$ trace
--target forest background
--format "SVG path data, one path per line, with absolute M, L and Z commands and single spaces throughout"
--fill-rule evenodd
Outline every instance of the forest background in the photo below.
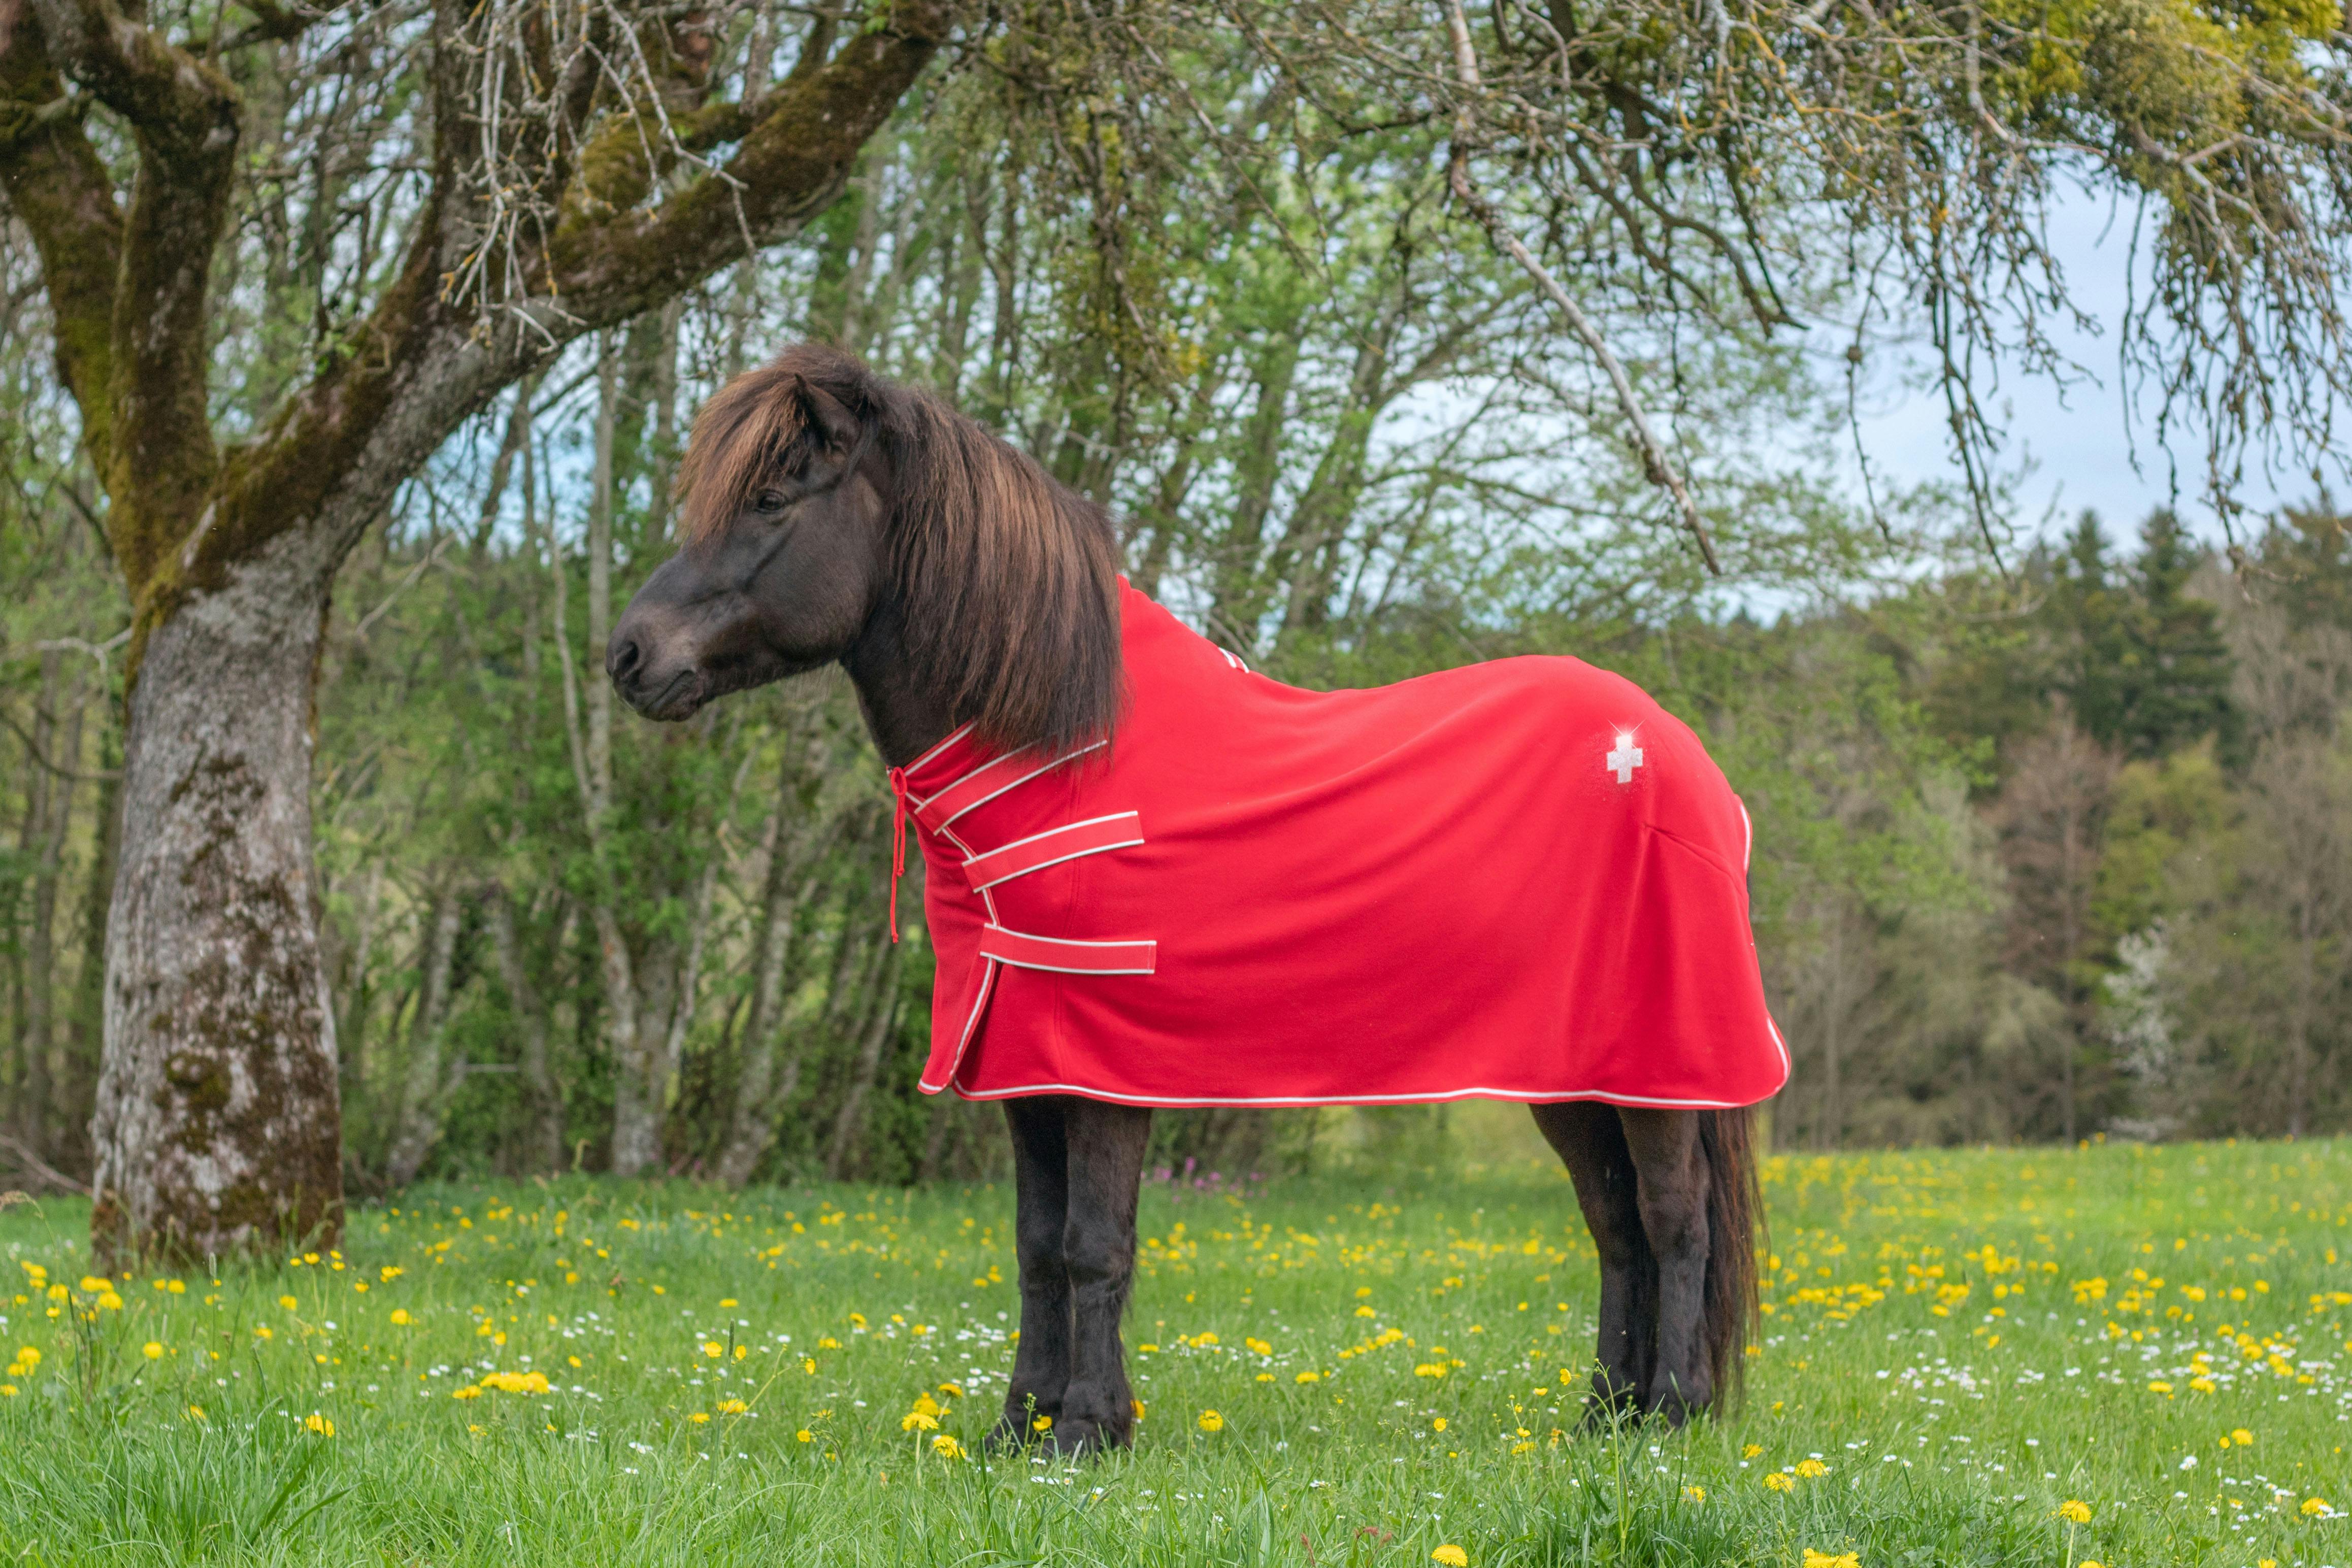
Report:
M 1770 1120 L 1783 1146 L 2336 1132 L 2352 1117 L 2352 549 L 2327 495 L 2268 519 L 2230 516 L 2226 556 L 2167 513 L 2036 532 L 2012 527 L 1998 436 L 1976 429 L 1949 486 L 1892 487 L 1853 452 L 1854 378 L 1822 373 L 1828 339 L 1859 369 L 1917 328 L 1857 240 L 1774 256 L 1769 309 L 1644 311 L 1596 283 L 1586 296 L 1664 428 L 1725 571 L 1710 575 L 1624 438 L 1618 407 L 1532 273 L 1490 246 L 1448 180 L 1445 122 L 1335 123 L 1208 44 L 1173 70 L 1189 102 L 1141 152 L 1085 60 L 1047 62 L 1066 94 L 1040 93 L 1014 27 L 907 96 L 837 200 L 796 235 L 625 325 L 582 338 L 440 450 L 341 568 L 323 637 L 314 767 L 319 909 L 340 1058 L 348 1183 L 365 1191 L 434 1174 L 612 1169 L 623 1056 L 651 1064 L 661 1168 L 725 1179 L 918 1179 L 993 1168 L 994 1113 L 913 1092 L 929 1030 L 929 951 L 886 937 L 889 800 L 845 681 L 822 674 L 733 700 L 673 729 L 615 715 L 601 671 L 604 627 L 670 547 L 669 480 L 696 402 L 782 341 L 818 336 L 951 397 L 1117 512 L 1131 577 L 1273 676 L 1313 687 L 1365 685 L 1515 653 L 1570 653 L 1628 675 L 1698 728 L 1755 817 L 1757 939 L 1796 1070 Z M 0 1171 L 89 1180 L 131 609 L 103 531 L 104 504 L 53 361 L 33 246 L 0 229 Z M 210 293 L 213 424 L 258 429 L 308 367 L 333 357 L 396 261 L 417 165 L 400 152 L 402 6 L 383 5 L 313 41 L 241 56 L 247 98 L 270 102 Z M 1171 1114 L 1158 1131 L 1163 1157 L 1238 1176 L 1300 1168 L 1368 1136 L 1443 1135 L 1445 1111 Z M 1546 253 L 1603 282 L 1648 269 L 1701 303 L 1751 288 L 1749 275 L 1701 244 L 1658 261 L 1553 215 Z M 717 70 L 766 73 L 777 41 L 753 6 L 719 14 Z M 616 932 L 630 959 L 616 977 L 598 935 Z

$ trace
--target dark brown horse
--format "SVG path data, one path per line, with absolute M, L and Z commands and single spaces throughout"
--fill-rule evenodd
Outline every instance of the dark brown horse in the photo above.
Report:
M 646 582 L 613 632 L 606 666 L 622 696 L 648 718 L 682 720 L 716 697 L 838 661 L 851 676 L 882 757 L 901 767 L 963 724 L 997 747 L 1063 746 L 1115 731 L 1122 685 L 1114 534 L 1104 513 L 940 400 L 880 380 L 845 354 L 805 344 L 731 382 L 700 410 L 678 480 L 685 547 Z M 1657 1414 L 1676 1424 L 1737 1387 L 1755 1303 L 1755 1192 L 1749 1112 L 1658 1110 L 1574 1101 L 1532 1106 L 1538 1127 L 1566 1164 L 1601 1258 L 1600 1340 L 1591 1413 Z M 1053 1417 L 1049 1440 L 1067 1451 L 1126 1443 L 1133 1422 L 1118 1326 L 1132 1277 L 1137 1202 L 1151 1112 L 1075 1097 L 1039 1096 L 1005 1102 L 1017 1169 L 1022 1333 L 998 1439 L 1026 1440 L 1033 1414 Z

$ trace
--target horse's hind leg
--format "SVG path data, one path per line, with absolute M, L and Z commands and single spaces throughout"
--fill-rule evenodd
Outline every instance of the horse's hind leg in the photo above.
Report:
M 1036 1417 L 1059 1418 L 1071 1370 L 1072 1291 L 1064 1249 L 1068 1204 L 1066 1113 L 1076 1102 L 1058 1097 L 1007 1099 L 1004 1109 L 1013 1151 L 1017 1200 L 1015 1243 L 1021 1300 L 1020 1338 L 1003 1413 L 989 1441 L 997 1447 L 1028 1440 Z
M 1125 1446 L 1132 1437 L 1133 1407 L 1119 1330 L 1134 1270 L 1139 1189 L 1151 1121 L 1150 1110 L 1076 1100 L 1066 1113 L 1067 1201 L 1063 1249 L 1070 1285 L 1075 1330 L 1068 1382 L 1051 1439 L 1063 1453 Z
M 1538 1126 L 1570 1171 L 1580 1207 L 1600 1255 L 1601 1282 L 1597 1363 L 1587 1423 L 1602 1421 L 1620 1411 L 1639 1412 L 1651 1363 L 1654 1270 L 1639 1209 L 1635 1166 L 1615 1109 L 1605 1103 L 1572 1102 L 1531 1106 Z
M 1618 1112 L 1636 1174 L 1640 1221 L 1656 1267 L 1656 1352 L 1650 1377 L 1643 1388 L 1643 1407 L 1678 1425 L 1710 1404 L 1715 1393 L 1704 1328 L 1709 1245 L 1709 1158 L 1700 1133 L 1701 1113 L 1629 1108 Z

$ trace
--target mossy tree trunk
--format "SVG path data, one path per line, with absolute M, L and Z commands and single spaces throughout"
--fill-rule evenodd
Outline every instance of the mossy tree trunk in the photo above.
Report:
M 104 1061 L 93 1134 L 100 1189 L 92 1241 L 101 1260 L 153 1253 L 197 1260 L 300 1237 L 322 1247 L 338 1239 L 341 1209 L 336 1044 L 316 927 L 310 798 L 314 686 L 322 629 L 338 566 L 398 489 L 452 434 L 580 335 L 654 309 L 758 244 L 790 233 L 839 194 L 855 158 L 956 24 L 959 0 L 905 0 L 837 46 L 826 27 L 788 77 L 722 100 L 707 35 L 648 10 L 634 51 L 659 63 L 637 89 L 578 92 L 566 135 L 541 136 L 514 102 L 488 117 L 475 70 L 499 8 L 441 0 L 408 68 L 429 101 L 431 187 L 389 280 L 265 423 L 236 445 L 223 444 L 210 424 L 207 329 L 216 258 L 246 193 L 235 177 L 248 112 L 225 54 L 291 39 L 333 13 L 256 5 L 262 24 L 223 38 L 199 36 L 226 12 L 168 23 L 115 0 L 0 0 L 0 190 L 35 242 L 55 325 L 54 352 L 108 498 L 107 531 L 133 603 L 120 858 L 107 945 Z M 121 190 L 82 124 L 93 101 L 130 130 L 136 172 Z M 505 246 L 502 295 L 459 299 L 451 286 L 489 243 Z M 533 203 L 541 222 L 496 227 L 483 202 Z M 719 177 L 687 177 L 691 160 L 729 145 Z M 483 125 L 521 126 L 486 166 Z
M 334 1030 L 314 923 L 310 779 L 311 679 L 325 597 L 320 561 L 284 547 L 236 570 L 219 589 L 153 629 L 131 699 L 123 786 L 123 838 L 108 925 L 104 1052 L 93 1130 L 100 1238 L 125 1235 L 161 1250 L 203 1257 L 256 1246 L 332 1237 L 339 1226 L 341 1145 Z

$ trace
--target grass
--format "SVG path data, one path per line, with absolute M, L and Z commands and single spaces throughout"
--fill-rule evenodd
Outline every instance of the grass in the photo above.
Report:
M 1406 1179 L 1315 1179 L 1242 1193 L 1158 1181 L 1144 1200 L 1145 1256 L 1126 1333 L 1146 1416 L 1132 1454 L 1080 1465 L 941 1453 L 939 1437 L 976 1444 L 1001 1400 L 1017 1316 L 1007 1186 L 747 1192 L 581 1181 L 425 1187 L 354 1215 L 343 1254 L 206 1277 L 84 1280 L 84 1207 L 52 1202 L 0 1212 L 0 1562 L 278 1563 L 1425 1563 L 1451 1545 L 1470 1563 L 2005 1564 L 2352 1564 L 2352 1382 L 2350 1271 L 2336 1262 L 2352 1211 L 2352 1145 L 2308 1142 L 1775 1158 L 1766 1175 L 1776 1262 L 1744 1408 L 1691 1431 L 1574 1435 L 1595 1284 L 1591 1250 L 1563 1177 L 1531 1157 Z

